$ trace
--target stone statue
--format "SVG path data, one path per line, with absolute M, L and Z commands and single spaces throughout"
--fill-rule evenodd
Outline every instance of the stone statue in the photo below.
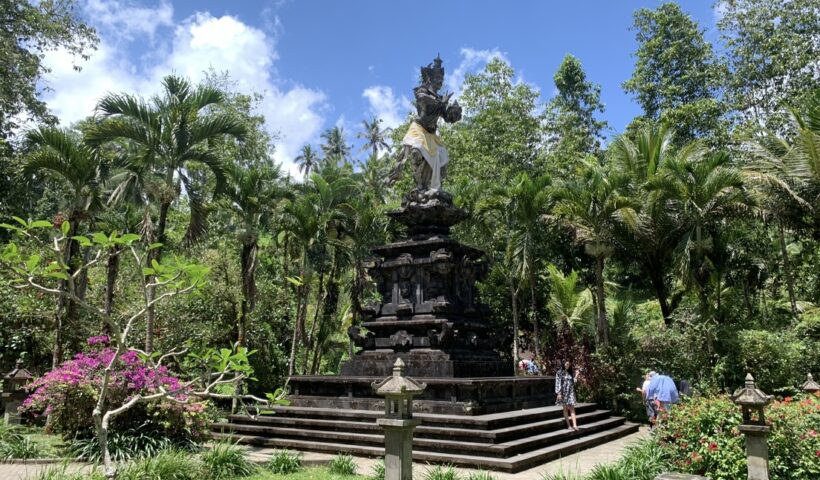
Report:
M 421 68 L 422 84 L 414 88 L 417 116 L 410 125 L 409 129 L 402 142 L 403 147 L 397 165 L 390 175 L 391 182 L 397 180 L 405 163 L 410 159 L 417 190 L 423 191 L 430 190 L 438 191 L 441 187 L 441 182 L 446 173 L 446 167 L 449 160 L 448 153 L 437 133 L 437 125 L 440 117 L 450 124 L 461 120 L 462 110 L 457 100 L 450 104 L 451 93 L 439 94 L 444 78 L 444 71 L 441 58 L 437 58 L 427 66 Z

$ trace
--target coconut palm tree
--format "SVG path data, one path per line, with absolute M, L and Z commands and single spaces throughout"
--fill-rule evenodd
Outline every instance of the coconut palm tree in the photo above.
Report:
M 25 160 L 24 174 L 30 175 L 49 174 L 68 186 L 70 193 L 65 219 L 69 224 L 63 260 L 68 268 L 69 279 L 60 281 L 59 287 L 66 295 L 70 293 L 82 298 L 84 294 L 84 278 L 75 283 L 71 275 L 78 268 L 80 249 L 79 243 L 71 238 L 79 234 L 80 225 L 92 211 L 101 207 L 101 185 L 106 170 L 98 151 L 85 144 L 79 134 L 68 130 L 49 127 L 43 127 L 27 132 L 27 140 L 35 148 Z M 64 328 L 74 322 L 77 311 L 77 304 L 64 296 L 58 298 L 55 319 L 55 343 L 53 348 L 52 368 L 57 366 L 62 362 Z
M 343 128 L 338 126 L 335 126 L 322 133 L 321 137 L 325 143 L 321 145 L 326 161 L 340 161 L 344 162 L 350 157 L 350 146 L 346 143 L 345 134 Z
M 184 186 L 190 209 L 189 224 L 185 236 L 188 241 L 196 241 L 206 230 L 206 210 L 202 186 L 190 173 L 189 166 L 201 165 L 215 177 L 217 191 L 223 190 L 226 183 L 224 162 L 210 150 L 209 143 L 225 136 L 240 138 L 247 132 L 245 126 L 234 116 L 213 111 L 208 108 L 225 102 L 225 95 L 219 90 L 208 85 L 192 86 L 188 80 L 170 74 L 163 79 L 163 93 L 148 102 L 131 94 L 109 94 L 98 103 L 97 108 L 102 120 L 88 130 L 87 137 L 92 144 L 97 145 L 120 138 L 131 143 L 136 155 L 130 160 L 144 169 L 156 172 L 163 178 L 161 189 L 155 196 L 159 209 L 157 225 L 150 240 L 165 244 L 168 215 L 171 205 L 180 195 Z M 150 308 L 147 316 L 146 351 L 153 351 L 155 311 Z M 152 250 L 152 259 L 160 258 L 162 247 Z M 154 296 L 155 288 L 148 288 L 149 302 Z
M 624 182 L 621 177 L 606 171 L 595 158 L 588 158 L 583 161 L 578 176 L 563 182 L 556 192 L 557 203 L 553 211 L 562 220 L 574 231 L 576 239 L 584 245 L 585 252 L 595 260 L 595 295 L 597 314 L 597 340 L 600 345 L 606 346 L 609 340 L 604 283 L 605 260 L 612 255 L 616 247 L 616 227 L 621 224 L 632 230 L 638 230 L 638 217 L 631 200 L 622 194 L 618 187 Z
M 319 163 L 320 159 L 316 151 L 308 143 L 302 147 L 299 155 L 295 158 L 295 162 L 298 166 L 299 170 L 304 176 L 306 179 L 310 177 L 310 173 L 314 170 Z
M 378 157 L 379 149 L 390 150 L 390 145 L 387 140 L 393 129 L 389 127 L 381 129 L 380 125 L 382 120 L 374 116 L 371 121 L 363 120 L 362 125 L 363 131 L 357 134 L 357 138 L 363 138 L 365 142 L 361 149 L 363 151 L 371 150 L 373 157 Z

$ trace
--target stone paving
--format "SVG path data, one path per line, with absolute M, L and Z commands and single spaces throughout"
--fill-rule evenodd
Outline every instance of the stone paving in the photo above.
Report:
M 648 431 L 644 427 L 639 432 L 599 446 L 579 452 L 555 461 L 515 474 L 492 473 L 499 480 L 540 480 L 545 473 L 557 473 L 561 472 L 581 475 L 588 473 L 598 464 L 614 462 L 620 457 L 626 447 L 640 439 L 648 436 Z M 53 464 L 48 465 L 32 464 L 0 464 L 0 480 L 27 480 L 33 478 L 40 472 L 46 469 L 60 466 Z M 326 464 L 333 456 L 328 454 L 312 453 L 304 453 L 303 462 L 306 466 L 313 466 Z M 271 449 L 249 448 L 249 455 L 251 459 L 260 463 L 265 461 L 270 457 Z M 377 460 L 370 458 L 356 458 L 359 473 L 369 474 Z M 70 463 L 67 467 L 68 471 L 75 472 L 89 467 Z M 423 464 L 414 464 L 414 471 L 418 472 L 428 467 Z

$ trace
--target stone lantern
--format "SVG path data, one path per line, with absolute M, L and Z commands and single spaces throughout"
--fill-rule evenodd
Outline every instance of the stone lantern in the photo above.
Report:
M 820 384 L 814 381 L 813 377 L 810 372 L 807 376 L 807 380 L 801 387 L 803 391 L 809 394 L 814 394 L 820 390 Z
M 17 360 L 15 368 L 3 377 L 3 387 L 2 398 L 5 406 L 4 423 L 8 425 L 20 423 L 20 417 L 18 413 L 18 409 L 27 395 L 23 388 L 33 377 L 30 372 L 22 367 L 22 360 Z
M 419 383 L 406 376 L 406 366 L 399 357 L 394 364 L 392 375 L 381 382 L 374 382 L 372 386 L 376 393 L 385 397 L 385 417 L 378 419 L 378 424 L 384 429 L 385 443 L 385 480 L 412 480 L 412 446 L 413 430 L 421 422 L 412 418 L 412 397 L 422 393 L 427 385 L 423 383 Z
M 768 459 L 767 436 L 771 428 L 765 423 L 764 408 L 772 401 L 773 397 L 756 388 L 752 375 L 748 373 L 745 380 L 745 387 L 736 391 L 732 397 L 733 402 L 742 407 L 743 422 L 738 428 L 745 435 L 748 467 L 748 480 L 769 480 L 768 469 Z M 757 419 L 753 421 L 753 413 L 757 413 Z

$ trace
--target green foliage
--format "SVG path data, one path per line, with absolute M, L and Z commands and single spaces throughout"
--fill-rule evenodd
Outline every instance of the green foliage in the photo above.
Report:
M 684 402 L 671 410 L 655 437 L 673 469 L 679 471 L 704 475 L 717 480 L 728 480 L 742 477 L 746 471 L 746 457 L 743 436 L 737 427 L 741 422 L 740 409 L 726 397 L 701 397 Z M 810 480 L 820 474 L 820 458 L 816 453 L 820 448 L 820 439 L 816 433 L 820 428 L 820 397 L 788 397 L 781 401 L 776 401 L 765 410 L 766 420 L 773 428 L 768 440 L 770 458 L 769 469 L 772 480 Z
M 124 462 L 158 455 L 161 451 L 176 449 L 183 451 L 194 451 L 200 448 L 198 444 L 190 440 L 173 439 L 158 435 L 157 432 L 145 431 L 138 429 L 130 429 L 123 431 L 111 431 L 108 436 L 108 445 L 111 458 L 117 462 Z M 71 453 L 72 457 L 93 463 L 100 463 L 102 459 L 98 440 L 93 437 L 78 437 L 70 441 L 68 449 Z
M 50 455 L 48 450 L 42 445 L 32 440 L 24 435 L 24 430 L 20 427 L 10 425 L 0 424 L 0 462 L 8 461 L 16 459 L 22 459 L 43 458 Z
M 98 469 L 91 469 L 90 471 L 86 471 L 71 473 L 69 471 L 68 464 L 46 468 L 31 478 L 34 480 L 106 480 L 105 475 Z
M 723 107 L 718 99 L 718 91 L 726 75 L 725 68 L 717 59 L 710 44 L 703 38 L 703 31 L 691 17 L 683 12 L 679 4 L 667 2 L 654 9 L 643 8 L 634 13 L 634 28 L 638 45 L 635 68 L 632 77 L 623 84 L 624 91 L 633 94 L 644 111 L 644 118 L 651 121 L 660 120 L 676 129 L 678 142 L 683 143 L 696 138 L 725 136 L 725 127 L 722 122 Z
M 367 478 L 370 480 L 385 480 L 385 465 L 384 460 L 380 460 L 375 463 L 372 468 L 371 473 Z
M 437 466 L 430 467 L 425 471 L 422 477 L 423 480 L 462 480 L 462 477 L 454 467 L 450 466 L 435 465 Z
M 580 61 L 575 57 L 567 53 L 553 78 L 558 92 L 546 105 L 545 112 L 547 143 L 547 153 L 553 157 L 553 163 L 557 165 L 561 174 L 565 175 L 570 173 L 575 162 L 585 154 L 600 154 L 603 132 L 607 127 L 607 121 L 595 119 L 596 113 L 604 113 L 604 106 L 600 99 L 600 85 L 588 81 Z
M 483 471 L 476 472 L 471 472 L 466 475 L 466 480 L 496 480 L 496 477 L 489 472 Z
M 0 76 L 2 83 L 0 98 L 0 138 L 7 138 L 12 131 L 17 128 L 17 119 L 31 117 L 41 121 L 54 121 L 54 117 L 49 114 L 47 104 L 38 97 L 40 92 L 38 85 L 42 77 L 50 71 L 43 59 L 46 51 L 63 50 L 75 57 L 88 59 L 91 51 L 95 49 L 98 39 L 95 31 L 80 20 L 78 9 L 78 2 L 49 0 L 37 2 L 2 0 L 2 10 L 9 13 L 4 22 L 3 40 L 0 44 Z
M 266 464 L 267 469 L 274 473 L 284 475 L 294 473 L 298 471 L 302 468 L 301 455 L 300 453 L 286 450 L 275 450 Z
M 251 475 L 256 469 L 255 465 L 246 458 L 244 448 L 229 443 L 221 442 L 215 444 L 211 449 L 207 450 L 200 455 L 200 459 L 203 471 L 209 480 L 229 480 L 240 477 Z
M 809 344 L 804 340 L 787 331 L 774 332 L 765 330 L 743 330 L 738 332 L 738 351 L 739 361 L 742 371 L 751 373 L 758 381 L 759 388 L 772 393 L 784 392 L 791 393 L 806 379 L 804 371 L 811 363 L 809 359 Z
M 118 480 L 197 480 L 201 478 L 200 474 L 201 468 L 199 463 L 187 452 L 172 450 L 166 450 L 153 457 L 147 457 L 124 465 L 118 472 L 117 476 Z
M 782 109 L 784 105 L 798 106 L 802 104 L 806 94 L 816 86 L 816 78 L 811 67 L 820 56 L 820 46 L 814 41 L 820 33 L 820 12 L 814 0 L 791 0 L 787 2 L 776 0 L 722 0 L 716 3 L 715 8 L 720 14 L 717 24 L 729 52 L 728 59 L 731 71 L 727 92 L 733 107 L 742 120 L 749 124 L 764 124 L 772 130 L 780 130 L 787 121 L 787 113 Z
M 356 474 L 357 466 L 354 458 L 347 454 L 341 454 L 334 456 L 328 466 L 329 471 L 334 474 L 351 476 Z

